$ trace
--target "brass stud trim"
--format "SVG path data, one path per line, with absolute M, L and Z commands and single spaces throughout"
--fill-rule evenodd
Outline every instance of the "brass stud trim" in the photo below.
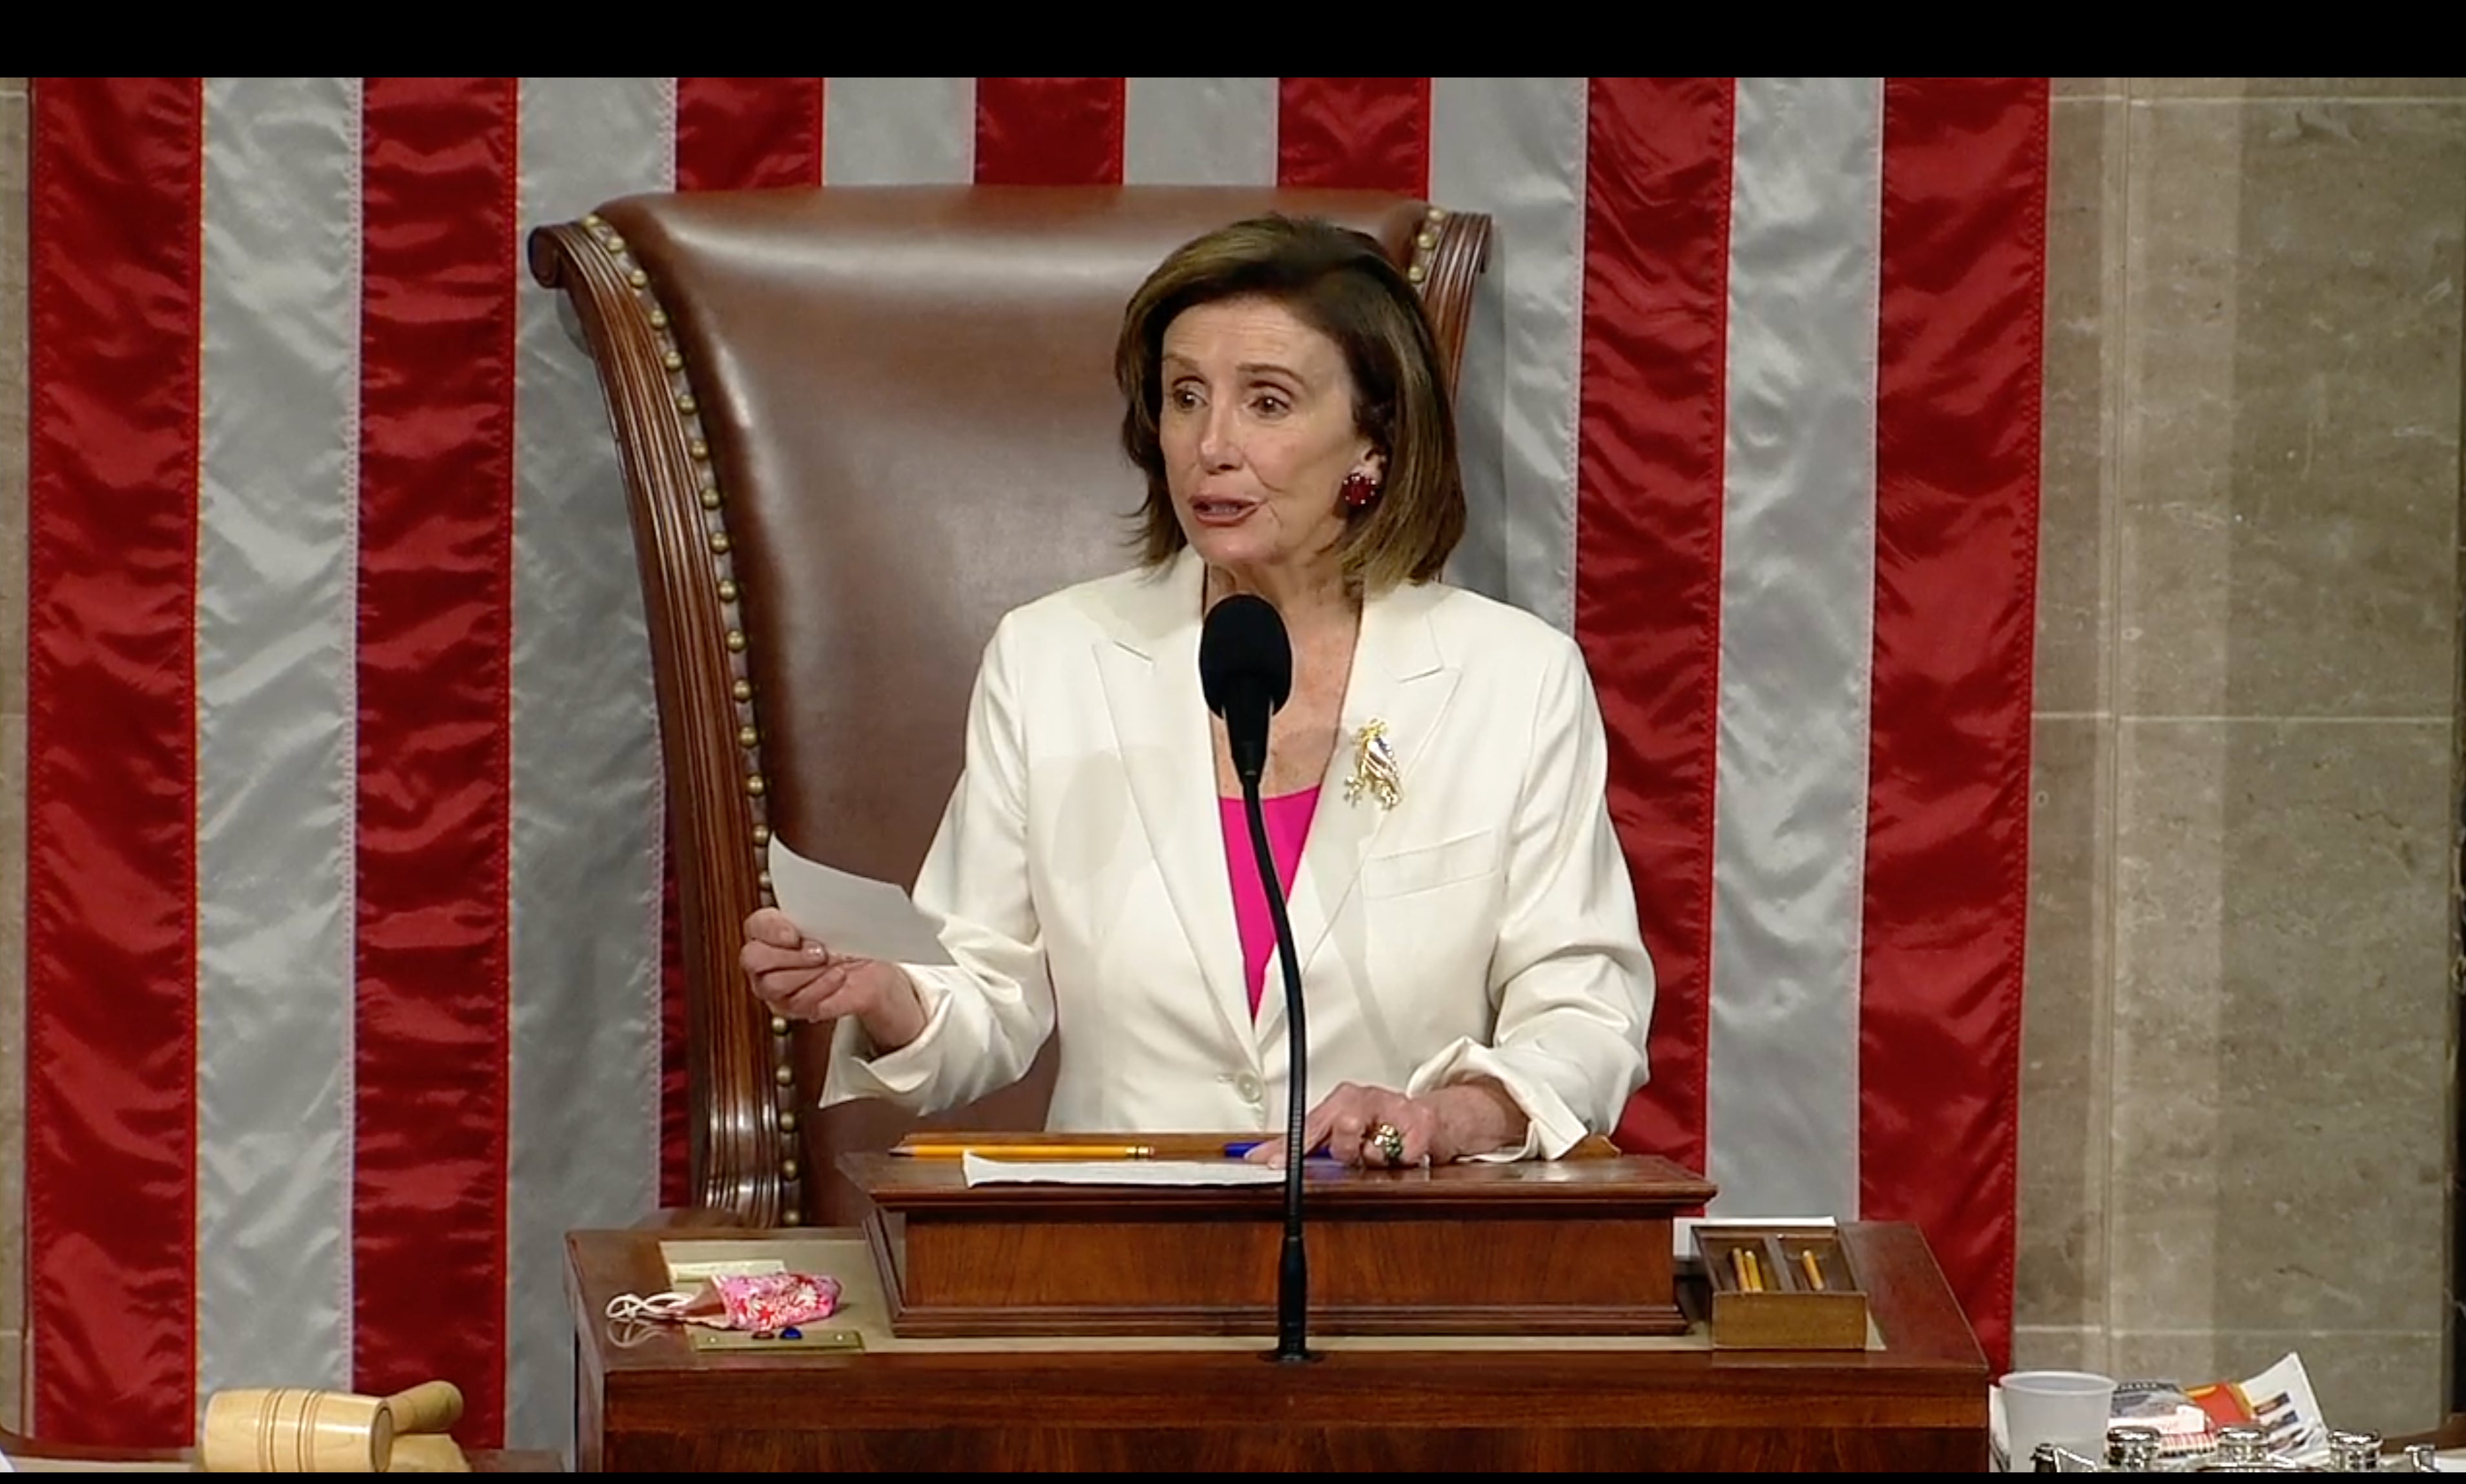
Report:
M 1416 231 L 1413 242 L 1413 255 L 1405 274 L 1408 282 L 1418 287 L 1424 284 L 1432 272 L 1432 257 L 1442 236 L 1438 225 L 1446 217 L 1446 210 L 1430 206 L 1425 212 L 1425 225 Z
M 716 556 L 726 556 L 733 545 L 717 514 L 724 501 L 710 466 L 711 449 L 692 419 L 700 406 L 694 393 L 671 383 L 671 401 L 691 460 L 699 466 L 697 498 L 704 510 L 715 513 L 706 529 L 706 549 Z M 626 279 L 639 292 L 650 326 L 663 334 L 655 347 L 666 371 L 674 375 L 685 370 L 682 347 L 665 337 L 672 319 L 650 291 L 647 271 L 634 265 Z M 752 815 L 761 816 L 767 785 L 760 772 L 748 774 L 743 785 Z M 722 563 L 715 563 L 716 588 L 722 602 L 735 604 L 740 590 Z M 742 628 L 726 629 L 723 641 L 730 655 L 743 656 L 750 644 Z M 729 686 L 734 700 L 742 706 L 752 699 L 751 678 L 739 674 Z M 739 745 L 749 752 L 754 751 L 759 736 L 749 718 L 740 718 Z M 761 904 L 775 905 L 770 874 L 763 870 L 758 875 Z M 784 1064 L 774 1071 L 781 1087 L 792 1086 L 793 1071 Z M 754 826 L 756 847 L 768 844 L 769 829 L 758 821 Z M 612 255 L 622 251 L 622 241 L 612 234 L 604 241 Z M 773 1018 L 773 1035 L 786 1035 L 789 1028 L 783 1020 Z
M 796 1114 L 792 1110 L 782 1110 L 779 1114 L 779 1126 L 783 1132 L 794 1132 L 797 1126 Z
M 781 1166 L 781 1174 L 783 1179 L 791 1182 L 798 1179 L 798 1163 L 794 1159 L 784 1160 Z
M 613 254 L 622 254 L 625 250 L 625 244 L 621 236 L 612 233 L 604 239 L 607 250 Z
M 783 1036 L 789 1033 L 789 1022 L 783 1017 L 773 1016 L 771 1022 L 771 1031 L 773 1036 Z
M 604 224 L 604 219 L 596 214 L 586 214 L 582 222 L 587 228 L 596 229 Z
M 793 1069 L 789 1065 L 781 1064 L 774 1068 L 774 1082 L 781 1087 L 793 1086 L 794 1081 Z

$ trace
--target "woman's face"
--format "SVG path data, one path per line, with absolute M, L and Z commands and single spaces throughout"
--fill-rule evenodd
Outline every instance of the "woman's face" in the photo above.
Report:
M 1182 530 L 1203 561 L 1241 575 L 1274 573 L 1281 576 L 1334 574 L 1334 546 L 1345 528 L 1337 485 L 1352 471 L 1382 478 L 1379 457 L 1355 424 L 1355 389 L 1339 347 L 1271 300 L 1244 298 L 1204 304 L 1180 313 L 1167 327 L 1162 340 L 1159 436 L 1168 483 Z

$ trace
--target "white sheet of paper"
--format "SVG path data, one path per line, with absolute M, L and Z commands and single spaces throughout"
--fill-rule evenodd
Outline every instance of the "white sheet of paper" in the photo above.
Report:
M 969 1186 L 998 1182 L 1173 1186 L 1251 1185 L 1279 1183 L 1284 1178 L 1282 1170 L 1243 1160 L 1202 1161 L 1151 1160 L 1000 1160 L 969 1153 L 962 1155 L 964 1176 Z
M 892 884 L 841 871 L 803 858 L 788 847 L 774 831 L 769 844 L 768 858 L 774 900 L 807 936 L 827 946 L 833 953 L 899 963 L 941 965 L 953 961 L 939 939 L 939 924 L 915 905 L 907 891 Z

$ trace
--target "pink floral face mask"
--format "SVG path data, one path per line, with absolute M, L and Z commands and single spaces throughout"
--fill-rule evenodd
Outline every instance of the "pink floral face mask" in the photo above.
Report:
M 832 1277 L 795 1272 L 723 1275 L 712 1278 L 706 1288 L 695 1293 L 669 1292 L 648 1296 L 622 1294 L 611 1300 L 606 1311 L 610 1319 L 668 1321 L 769 1335 L 829 1317 L 837 1312 L 841 1286 Z

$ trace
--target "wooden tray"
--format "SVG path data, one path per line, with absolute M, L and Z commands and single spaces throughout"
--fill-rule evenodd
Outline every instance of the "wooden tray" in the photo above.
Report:
M 1868 1298 L 1854 1265 L 1834 1228 L 1698 1225 L 1695 1235 L 1711 1293 L 1710 1332 L 1715 1348 L 1805 1350 L 1865 1349 L 1869 1337 Z M 1762 1291 L 1749 1291 L 1741 1281 L 1744 1257 L 1752 1257 Z

